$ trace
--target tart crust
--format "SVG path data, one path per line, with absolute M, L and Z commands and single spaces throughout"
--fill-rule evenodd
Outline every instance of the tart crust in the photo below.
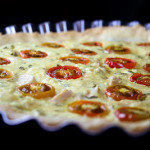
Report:
M 61 43 L 68 40 L 71 41 L 83 42 L 86 41 L 111 41 L 132 42 L 150 42 L 150 31 L 146 30 L 143 26 L 137 25 L 136 26 L 130 27 L 125 26 L 117 27 L 119 26 L 111 27 L 107 27 L 88 29 L 83 32 L 69 31 L 68 32 L 54 33 L 41 34 L 37 32 L 31 34 L 29 33 L 22 33 L 22 32 L 14 34 L 0 35 L 0 46 L 2 46 L 6 44 L 12 44 L 20 42 L 42 43 L 43 42 L 54 42 Z M 45 127 L 49 130 L 51 127 L 55 127 L 57 129 L 65 125 L 72 124 L 76 124 L 80 127 L 85 131 L 92 134 L 94 133 L 98 133 L 109 127 L 116 126 L 120 127 L 127 132 L 133 134 L 131 135 L 143 133 L 145 131 L 149 129 L 150 124 L 150 120 L 148 120 L 136 123 L 123 123 L 116 121 L 110 120 L 104 119 L 106 118 L 98 119 L 87 119 L 86 117 L 75 119 L 69 120 L 69 121 L 64 118 L 54 117 L 47 117 L 39 116 L 35 117 L 35 116 L 32 118 L 36 118 L 40 124 Z M 12 109 L 11 106 L 0 105 L 0 110 L 5 112 L 8 117 L 8 119 L 12 120 L 19 119 L 25 116 L 28 116 L 28 114 L 19 113 Z
M 47 42 L 51 41 L 56 42 L 62 42 L 68 40 L 75 40 L 79 42 L 82 41 L 91 41 L 95 40 L 100 41 L 115 41 L 134 42 L 149 42 L 150 40 L 150 31 L 145 29 L 145 27 L 138 25 L 131 27 L 124 26 L 118 27 L 119 26 L 110 27 L 94 28 L 85 30 L 84 32 L 80 32 L 72 31 L 57 33 L 52 32 L 44 34 L 41 34 L 37 32 L 30 34 L 32 33 L 22 33 L 22 32 L 14 34 L 10 34 L 0 35 L 0 45 L 11 44 L 11 43 L 22 42 L 32 42 L 36 43 L 41 42 Z

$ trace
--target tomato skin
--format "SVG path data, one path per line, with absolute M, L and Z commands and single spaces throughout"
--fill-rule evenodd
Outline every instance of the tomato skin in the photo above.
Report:
M 64 48 L 64 45 L 55 43 L 45 42 L 46 43 L 42 43 L 41 46 L 45 47 L 54 48 Z
M 50 97 L 53 97 L 55 94 L 55 88 L 53 86 L 43 83 L 29 83 L 31 84 L 26 84 L 19 87 L 18 86 L 18 91 L 24 96 L 30 96 L 35 98 L 38 99 Z M 38 87 L 37 89 L 34 87 Z
M 150 46 L 150 42 L 145 42 L 147 43 L 139 43 L 136 45 L 141 46 Z
M 130 49 L 126 47 L 121 47 L 113 46 L 109 46 L 105 48 L 104 51 L 104 52 L 109 53 L 122 54 L 126 54 L 130 53 Z
M 110 68 L 124 68 L 131 69 L 135 68 L 136 64 L 136 61 L 129 59 L 124 58 L 120 58 L 116 57 L 117 58 L 106 58 L 105 62 L 103 63 L 107 64 Z
M 68 105 L 68 110 L 71 112 L 81 115 L 85 115 L 89 117 L 101 117 L 106 116 L 109 112 L 109 110 L 105 104 L 98 102 L 89 101 L 83 100 L 80 100 L 76 101 Z
M 5 58 L 0 57 L 0 65 L 6 65 L 11 63 L 11 61 Z
M 62 61 L 68 61 L 72 62 L 76 64 L 81 63 L 81 64 L 85 64 L 85 65 L 89 63 L 91 61 L 87 58 L 75 56 L 67 56 L 65 57 L 60 57 L 59 59 Z
M 143 109 L 134 107 L 124 107 L 120 108 L 115 111 L 115 115 L 120 121 L 127 122 L 135 122 L 144 120 L 149 119 L 150 119 L 150 112 L 147 111 Z
M 0 69 L 0 79 L 5 79 L 13 77 L 12 76 L 11 72 L 9 72 L 9 71 L 4 69 Z
M 43 58 L 48 56 L 47 53 L 41 51 L 29 50 L 22 50 L 20 53 L 20 57 L 25 58 Z
M 140 84 L 142 84 L 146 86 L 150 86 L 150 75 L 143 75 L 140 73 L 136 73 L 134 74 L 130 77 L 130 81 L 133 82 Z
M 121 85 L 115 85 L 107 87 L 106 92 L 105 90 L 105 94 L 107 97 L 111 97 L 112 98 L 116 101 L 125 100 L 123 99 L 133 100 L 137 100 L 142 98 L 143 96 L 142 92 L 140 91 L 127 86 Z
M 145 71 L 150 72 L 150 64 L 145 64 L 144 67 L 143 67 Z
M 87 55 L 92 55 L 90 56 L 95 55 L 96 55 L 98 54 L 94 51 L 89 50 L 85 49 L 80 49 L 75 48 L 71 49 L 72 52 L 76 54 Z
M 50 68 L 47 72 L 47 75 L 53 78 L 65 80 L 74 79 L 80 78 L 82 76 L 82 72 L 79 68 L 72 66 L 58 66 Z
M 86 46 L 97 46 L 102 47 L 102 43 L 100 42 L 83 42 L 82 44 Z

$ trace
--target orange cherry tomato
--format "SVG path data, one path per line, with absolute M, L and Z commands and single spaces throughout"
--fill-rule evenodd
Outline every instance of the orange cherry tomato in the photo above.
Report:
M 33 97 L 37 99 L 45 98 L 49 97 L 53 97 L 55 94 L 55 88 L 52 86 L 48 84 L 42 83 L 29 83 L 31 84 L 26 84 L 19 87 L 18 86 L 18 91 L 24 96 L 29 96 Z
M 85 49 L 80 49 L 74 48 L 70 50 L 72 51 L 72 52 L 76 54 L 87 55 L 95 55 L 98 54 L 94 51 L 89 50 Z
M 145 42 L 147 43 L 139 43 L 136 45 L 141 46 L 150 46 L 150 42 Z
M 130 53 L 130 49 L 126 47 L 120 46 L 115 46 L 111 45 L 113 46 L 109 46 L 104 49 L 104 52 L 109 53 L 122 54 L 126 54 Z
M 142 98 L 143 96 L 142 92 L 133 88 L 127 86 L 121 85 L 112 85 L 114 86 L 110 86 L 106 89 L 105 94 L 107 97 L 110 97 L 117 101 L 124 100 L 124 99 L 133 100 L 137 100 Z
M 63 48 L 64 46 L 65 45 L 55 43 L 45 42 L 46 43 L 42 43 L 41 46 L 52 48 Z
M 10 60 L 9 60 L 5 58 L 0 57 L 0 65 L 9 64 L 11 63 Z
M 4 69 L 0 69 L 0 79 L 11 78 L 12 76 L 11 72 L 8 71 Z
M 120 121 L 129 122 L 133 122 L 140 121 L 148 119 L 150 119 L 150 112 L 140 108 L 132 107 L 122 107 L 115 111 L 115 115 Z
M 150 72 L 150 64 L 145 64 L 147 65 L 143 65 L 145 66 L 143 67 L 145 71 Z
M 100 42 L 83 42 L 82 44 L 86 46 L 97 46 L 102 47 L 102 43 Z
M 47 72 L 47 76 L 48 75 L 53 78 L 65 80 L 74 79 L 80 78 L 82 76 L 82 72 L 79 68 L 72 66 L 58 66 L 50 68 Z
M 41 51 L 29 50 L 23 50 L 20 52 L 20 56 L 23 58 L 41 58 L 49 56 L 47 54 L 47 53 Z
M 136 61 L 130 59 L 122 58 L 106 58 L 105 62 L 103 63 L 107 64 L 110 68 L 122 68 L 133 69 L 136 65 Z
M 87 58 L 75 56 L 68 56 L 59 58 L 61 61 L 68 61 L 72 62 L 76 64 L 79 63 L 83 64 L 87 64 L 91 61 Z
M 109 113 L 109 109 L 107 108 L 105 104 L 98 102 L 89 101 L 83 100 L 78 100 L 80 101 L 76 101 L 68 105 L 68 108 L 70 112 L 76 113 L 80 115 L 85 115 L 89 117 L 102 117 L 108 114 Z
M 150 75 L 143 75 L 140 73 L 135 73 L 130 77 L 130 81 L 133 82 L 140 84 L 147 85 L 145 86 L 150 86 Z

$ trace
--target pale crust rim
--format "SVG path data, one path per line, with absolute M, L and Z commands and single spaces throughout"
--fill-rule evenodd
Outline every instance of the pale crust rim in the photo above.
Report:
M 82 41 L 92 41 L 94 36 L 94 40 L 109 41 L 116 41 L 135 42 L 149 42 L 150 40 L 150 31 L 145 29 L 145 27 L 138 25 L 132 27 L 122 26 L 120 27 L 116 26 L 112 27 L 108 27 L 96 28 L 88 29 L 83 32 L 72 31 L 57 33 L 52 32 L 44 34 L 41 34 L 37 32 L 31 33 L 25 33 L 21 32 L 14 34 L 10 34 L 0 35 L 0 45 L 11 44 L 9 43 L 26 42 L 52 42 L 52 41 L 56 42 L 60 42 L 60 43 L 67 40 L 76 40 L 77 42 Z

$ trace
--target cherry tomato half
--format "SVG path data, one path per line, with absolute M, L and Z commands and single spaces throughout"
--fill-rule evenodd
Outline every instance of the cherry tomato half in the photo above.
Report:
M 105 54 L 106 53 L 110 53 L 121 54 L 126 54 L 130 53 L 130 49 L 126 47 L 120 46 L 115 46 L 111 45 L 113 46 L 109 46 L 104 49 Z
M 33 97 L 37 99 L 49 97 L 53 97 L 55 94 L 55 88 L 53 86 L 43 83 L 31 83 L 29 84 L 23 85 L 19 87 L 18 86 L 18 91 L 24 96 L 29 96 Z
M 82 73 L 80 69 L 76 67 L 72 66 L 58 66 L 50 68 L 47 72 L 47 76 L 48 75 L 53 78 L 65 80 L 74 79 L 80 78 L 82 75 Z
M 150 43 L 148 42 L 146 43 L 139 43 L 136 45 L 141 46 L 150 46 Z
M 108 114 L 109 113 L 109 109 L 106 106 L 106 105 L 99 102 L 88 101 L 84 100 L 78 100 L 80 101 L 76 101 L 68 105 L 68 108 L 70 112 L 76 113 L 80 115 L 85 115 L 89 117 L 102 117 Z
M 134 74 L 130 77 L 130 81 L 133 82 L 140 84 L 147 85 L 145 86 L 150 86 L 150 75 L 143 75 L 140 73 L 136 73 Z
M 87 64 L 91 61 L 87 58 L 75 56 L 68 56 L 59 58 L 61 61 L 68 61 L 72 62 L 76 64 L 79 63 L 83 64 Z
M 136 65 L 136 61 L 130 59 L 122 58 L 106 58 L 105 62 L 103 63 L 107 64 L 110 68 L 122 68 L 133 69 Z
M 4 69 L 0 69 L 0 79 L 11 78 L 12 76 L 11 72 L 8 71 Z
M 145 64 L 147 65 L 143 65 L 145 66 L 143 67 L 145 71 L 150 72 L 150 64 Z
M 134 107 L 122 107 L 115 111 L 115 115 L 120 121 L 133 122 L 139 121 L 143 120 L 150 119 L 150 112 L 147 111 L 143 109 Z
M 23 50 L 20 52 L 20 56 L 23 58 L 40 58 L 47 57 L 47 53 L 41 51 L 29 50 Z
M 102 47 L 102 43 L 100 42 L 83 42 L 82 44 L 86 46 L 97 46 Z
M 123 100 L 124 99 L 133 100 L 137 100 L 143 97 L 143 96 L 142 92 L 133 88 L 127 86 L 121 85 L 113 85 L 115 86 L 111 86 L 106 89 L 105 94 L 107 97 L 110 97 L 117 101 Z
M 65 46 L 61 44 L 54 43 L 44 42 L 46 43 L 42 43 L 41 46 L 52 48 L 63 48 Z
M 79 49 L 75 48 L 70 50 L 72 51 L 72 52 L 76 54 L 87 55 L 95 55 L 98 54 L 94 51 L 89 50 L 85 49 Z
M 5 58 L 0 57 L 0 65 L 9 64 L 11 63 L 10 60 L 9 60 Z

